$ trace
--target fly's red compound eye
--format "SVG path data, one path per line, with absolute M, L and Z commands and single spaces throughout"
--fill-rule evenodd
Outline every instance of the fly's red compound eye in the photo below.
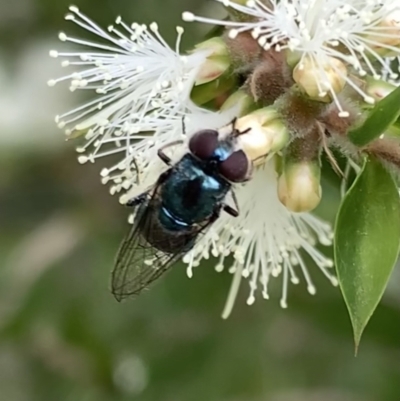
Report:
M 189 148 L 190 152 L 199 158 L 205 160 L 211 158 L 218 145 L 218 132 L 214 130 L 201 130 L 192 136 L 189 141 Z
M 248 175 L 249 165 L 249 159 L 242 149 L 234 152 L 225 160 L 219 164 L 219 170 L 220 174 L 228 180 L 234 182 L 241 182 L 246 180 Z

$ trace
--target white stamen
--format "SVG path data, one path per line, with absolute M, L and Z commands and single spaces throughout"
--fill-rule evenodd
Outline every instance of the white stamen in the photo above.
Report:
M 84 147 L 90 154 L 90 160 L 124 151 L 126 166 L 130 165 L 143 154 L 150 151 L 154 158 L 156 149 L 153 142 L 140 140 L 149 138 L 148 133 L 152 132 L 159 145 L 158 137 L 164 132 L 181 129 L 183 116 L 187 113 L 190 92 L 194 84 L 196 76 L 208 54 L 204 49 L 183 57 L 179 52 L 180 43 L 184 28 L 177 27 L 177 37 L 175 49 L 170 48 L 160 34 L 156 23 L 150 24 L 149 31 L 144 25 L 134 24 L 128 26 L 119 16 L 116 20 L 117 25 L 108 27 L 108 31 L 98 26 L 75 7 L 71 7 L 68 19 L 101 39 L 98 43 L 70 37 L 63 33 L 58 34 L 60 39 L 88 48 L 83 52 L 60 52 L 53 50 L 49 53 L 53 57 L 63 58 L 62 65 L 76 67 L 77 71 L 60 78 L 49 80 L 48 85 L 53 86 L 62 81 L 68 81 L 71 91 L 82 89 L 93 91 L 94 96 L 93 100 L 57 117 L 59 127 L 66 127 L 69 133 L 83 132 L 87 141 Z M 125 172 L 126 178 L 135 183 L 138 173 L 137 168 L 134 166 Z M 129 185 L 116 185 L 113 192 L 118 192 Z M 89 154 L 86 160 L 82 154 L 80 161 L 89 160 Z M 137 143 L 133 153 L 132 144 Z M 102 151 L 103 146 L 107 146 L 107 151 Z M 149 161 L 140 167 L 144 169 Z M 124 136 L 123 131 L 130 134 Z

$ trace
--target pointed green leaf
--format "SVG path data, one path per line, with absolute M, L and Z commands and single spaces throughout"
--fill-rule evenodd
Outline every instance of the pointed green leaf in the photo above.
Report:
M 191 93 L 191 97 L 192 101 L 198 105 L 203 105 L 215 99 L 219 96 L 224 94 L 231 90 L 236 83 L 234 77 L 225 73 L 220 77 L 212 81 L 198 86 L 194 86 Z
M 349 312 L 353 328 L 355 343 L 357 349 L 362 333 L 379 302 L 386 287 L 389 278 L 398 257 L 400 240 L 400 203 L 398 190 L 392 177 L 379 161 L 371 158 L 366 160 L 363 169 L 344 198 L 337 216 L 335 232 L 335 263 L 338 277 L 343 296 Z
M 349 138 L 356 146 L 364 146 L 373 140 L 377 138 L 389 128 L 400 116 L 400 86 L 376 104 L 363 124 L 355 129 L 349 132 Z
M 400 138 L 400 124 L 398 123 L 396 123 L 389 127 L 385 134 L 386 137 L 393 138 Z

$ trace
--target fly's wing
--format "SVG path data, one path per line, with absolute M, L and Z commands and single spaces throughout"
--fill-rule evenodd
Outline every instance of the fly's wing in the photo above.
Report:
M 147 198 L 137 209 L 132 229 L 123 241 L 117 255 L 114 269 L 112 273 L 112 293 L 119 302 L 125 298 L 138 295 L 153 282 L 167 271 L 178 260 L 194 246 L 197 236 L 211 224 L 211 220 L 205 222 L 201 225 L 197 225 L 183 235 L 177 235 L 163 231 L 158 221 L 157 213 L 159 202 L 156 188 L 147 194 Z

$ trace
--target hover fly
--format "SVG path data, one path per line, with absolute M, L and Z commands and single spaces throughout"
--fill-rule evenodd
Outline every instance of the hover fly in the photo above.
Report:
M 117 255 L 112 277 L 112 293 L 118 301 L 128 297 L 137 295 L 168 270 L 176 261 L 193 248 L 198 239 L 218 218 L 222 210 L 235 218 L 239 213 L 237 201 L 231 183 L 240 183 L 250 179 L 253 165 L 243 150 L 239 149 L 237 138 L 249 130 L 240 132 L 235 128 L 235 119 L 225 135 L 216 130 L 207 129 L 196 132 L 189 140 L 187 152 L 175 165 L 169 156 L 164 152 L 166 148 L 180 144 L 182 141 L 173 142 L 158 150 L 158 155 L 170 168 L 162 173 L 151 189 L 128 201 L 127 205 L 135 208 L 133 225 L 129 233 L 123 241 Z M 225 201 L 229 192 L 236 207 L 229 206 Z

